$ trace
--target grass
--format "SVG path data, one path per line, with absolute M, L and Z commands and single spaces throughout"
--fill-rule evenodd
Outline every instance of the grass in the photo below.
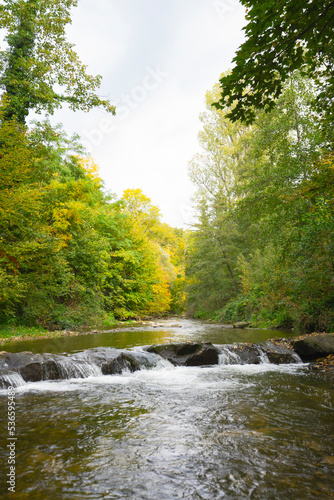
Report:
M 131 326 L 135 325 L 139 322 L 131 319 L 127 320 L 119 321 L 112 317 L 107 317 L 103 319 L 101 327 L 101 330 L 106 330 L 111 329 L 122 326 Z
M 45 328 L 41 327 L 29 327 L 25 326 L 5 325 L 0 325 L 0 338 L 5 339 L 10 339 L 14 337 L 23 338 L 30 338 L 39 337 L 44 335 L 49 332 Z
M 45 328 L 38 326 L 7 325 L 0 325 L 0 345 L 13 341 L 37 339 L 60 337 L 67 335 L 77 335 L 84 332 L 93 331 L 97 331 L 95 327 L 90 328 L 86 326 L 79 330 L 77 327 L 75 331 L 65 330 L 60 330 L 50 331 Z M 131 326 L 140 326 L 140 322 L 133 320 L 118 321 L 113 318 L 107 318 L 101 325 L 98 331 L 110 330 L 116 328 Z

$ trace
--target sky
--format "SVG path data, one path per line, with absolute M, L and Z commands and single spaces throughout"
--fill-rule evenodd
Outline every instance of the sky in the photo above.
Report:
M 163 221 L 174 227 L 188 227 L 191 222 L 193 187 L 188 177 L 188 165 L 193 156 L 200 151 L 197 137 L 202 125 L 198 117 L 205 108 L 205 94 L 219 79 L 221 73 L 231 67 L 235 52 L 244 39 L 242 28 L 245 24 L 243 7 L 235 0 L 80 0 L 72 15 L 72 24 L 68 30 L 68 38 L 73 43 L 80 58 L 86 65 L 89 73 L 102 75 L 103 79 L 98 94 L 116 104 L 116 117 L 98 108 L 88 113 L 70 111 L 66 109 L 58 110 L 51 119 L 52 123 L 62 122 L 67 134 L 78 133 L 89 154 L 99 166 L 106 189 L 120 197 L 125 189 L 141 189 L 162 212 Z

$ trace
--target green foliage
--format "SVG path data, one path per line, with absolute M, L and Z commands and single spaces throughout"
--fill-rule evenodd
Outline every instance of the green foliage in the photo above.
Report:
M 187 282 L 188 306 L 195 310 L 215 311 L 222 308 L 230 299 L 238 294 L 239 288 L 239 279 L 236 267 L 237 256 L 245 246 L 243 229 L 235 212 L 235 208 L 238 200 L 239 178 L 239 163 L 244 154 L 243 149 L 243 142 L 249 134 L 249 129 L 242 125 L 232 123 L 226 119 L 225 112 L 213 109 L 211 105 L 218 92 L 218 84 L 206 96 L 206 112 L 201 115 L 203 130 L 199 136 L 203 151 L 191 161 L 189 168 L 191 178 L 198 188 L 196 197 L 198 217 L 198 222 L 195 226 L 196 230 L 190 239 L 187 254 Z
M 206 121 L 212 128 L 211 137 L 216 137 L 215 142 L 202 142 L 205 152 L 191 174 L 198 187 L 199 221 L 187 256 L 188 306 L 191 312 L 203 314 L 219 310 L 219 319 L 226 321 L 247 320 L 259 326 L 294 327 L 304 331 L 331 330 L 334 326 L 333 250 L 334 246 L 333 156 L 326 151 L 328 146 L 326 134 L 319 126 L 318 117 L 314 102 L 318 92 L 313 81 L 295 72 L 282 87 L 282 94 L 275 102 L 275 108 L 269 113 L 259 112 L 253 126 L 242 129 L 240 123 L 231 124 L 229 131 L 234 137 L 234 148 L 224 148 L 221 159 L 214 144 L 226 144 L 225 129 L 220 125 L 228 120 L 229 110 L 222 111 L 218 121 L 215 109 L 211 112 L 213 117 Z M 220 181 L 218 172 L 223 172 L 223 179 L 230 179 L 229 184 Z M 232 272 L 228 279 L 226 255 Z M 233 289 L 233 274 L 237 286 Z M 219 250 L 219 241 L 224 243 Z M 206 160 L 211 154 L 211 162 Z
M 0 86 L 3 92 L 0 114 L 0 320 L 1 324 L 39 325 L 49 328 L 95 327 L 121 319 L 168 313 L 172 301 L 174 310 L 182 310 L 184 298 L 182 291 L 184 276 L 184 234 L 160 222 L 160 212 L 140 190 L 128 190 L 122 200 L 116 200 L 105 192 L 94 161 L 86 157 L 76 136 L 69 139 L 60 126 L 52 127 L 49 122 L 36 123 L 30 131 L 24 124 L 30 110 L 52 113 L 66 102 L 71 109 L 87 110 L 100 105 L 112 113 L 114 109 L 107 100 L 100 99 L 96 94 L 102 78 L 89 76 L 66 37 L 66 25 L 71 22 L 70 9 L 77 4 L 77 0 L 4 0 L 0 6 L 0 26 L 6 33 L 7 48 L 0 52 Z
M 232 107 L 227 116 L 234 121 L 239 119 L 249 123 L 254 122 L 257 110 L 265 108 L 268 112 L 274 107 L 276 100 L 281 94 L 285 83 L 296 69 L 301 69 L 314 79 L 319 86 L 318 107 L 323 111 L 330 122 L 333 115 L 334 78 L 333 67 L 333 27 L 334 5 L 331 0 L 306 2 L 295 0 L 268 0 L 260 2 L 253 0 L 240 0 L 247 10 L 246 18 L 248 22 L 245 28 L 246 40 L 239 48 L 233 61 L 235 65 L 230 75 L 224 75 L 220 81 L 222 94 L 220 100 L 214 104 L 219 108 Z
M 77 0 L 5 0 L 0 7 L 0 27 L 7 32 L 5 39 L 8 45 L 7 49 L 0 52 L 0 86 L 5 93 L 3 103 L 5 110 L 3 118 L 8 119 L 15 117 L 23 125 L 30 110 L 34 110 L 38 113 L 44 110 L 51 114 L 66 102 L 72 110 L 79 109 L 87 111 L 96 106 L 102 106 L 108 111 L 114 113 L 114 108 L 109 102 L 97 96 L 96 91 L 99 87 L 101 82 L 101 76 L 94 77 L 86 73 L 86 66 L 82 64 L 73 48 L 73 44 L 69 43 L 66 38 L 66 25 L 71 22 L 70 9 L 77 5 Z
M 207 213 L 203 212 L 200 217 L 200 221 L 197 228 L 190 240 L 187 255 L 187 272 L 188 284 L 187 289 L 188 301 L 193 307 L 207 310 L 214 311 L 220 308 L 232 297 L 238 293 L 238 277 L 236 273 L 235 262 L 235 258 L 238 254 L 238 247 L 240 236 L 233 226 L 233 220 L 231 225 L 223 224 L 209 223 Z
M 30 337 L 28 338 L 38 337 L 42 336 L 47 333 L 47 330 L 41 327 L 28 327 L 20 325 L 11 326 L 10 324 L 5 325 L 0 325 L 0 339 L 10 339 L 14 337 L 17 338 Z
M 132 213 L 125 200 L 117 201 L 104 193 L 103 184 L 97 173 L 97 167 L 91 159 L 80 157 L 80 148 L 75 137 L 71 139 L 59 128 L 53 129 L 48 122 L 35 124 L 35 128 L 29 132 L 14 121 L 4 120 L 0 128 L 0 322 L 5 323 L 14 321 L 28 326 L 37 324 L 49 328 L 97 327 L 109 318 L 126 319 L 168 312 L 171 299 L 170 289 L 178 274 L 172 261 L 179 265 L 177 252 L 182 239 L 174 230 L 156 220 L 155 230 L 159 236 L 148 235 L 149 226 L 143 226 L 138 221 L 137 213 Z M 177 308 L 176 294 L 174 301 Z
M 247 303 L 242 297 L 240 298 L 232 299 L 220 310 L 216 314 L 216 319 L 223 322 L 233 323 L 238 321 L 241 319 L 250 320 L 249 312 L 247 307 Z

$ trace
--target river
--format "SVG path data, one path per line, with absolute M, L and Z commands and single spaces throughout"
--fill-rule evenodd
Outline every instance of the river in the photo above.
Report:
M 2 480 L 0 493 L 3 498 L 40 500 L 124 499 L 137 500 L 208 499 L 301 500 L 334 498 L 334 429 L 333 420 L 334 392 L 331 380 L 310 371 L 307 364 L 274 365 L 265 362 L 257 365 L 224 364 L 208 367 L 176 367 L 162 360 L 156 367 L 119 375 L 96 375 L 85 378 L 28 383 L 16 388 L 15 492 L 8 492 L 6 477 L 9 451 L 6 446 L 7 432 L 7 390 L 0 391 L 1 411 L 0 417 L 3 444 L 1 448 Z M 35 352 L 74 353 L 98 347 L 139 350 L 140 346 L 174 341 L 205 340 L 219 345 L 239 341 L 262 341 L 275 336 L 279 332 L 229 329 L 196 321 L 178 320 L 163 323 L 155 328 L 126 329 L 102 334 L 82 335 L 12 344 L 5 347 L 12 352 L 27 350 Z

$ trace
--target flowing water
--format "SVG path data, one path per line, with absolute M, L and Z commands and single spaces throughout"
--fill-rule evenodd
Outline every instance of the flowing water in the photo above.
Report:
M 20 384 L 15 390 L 16 410 L 16 493 L 8 492 L 6 478 L 9 451 L 6 447 L 7 431 L 7 390 L 0 391 L 1 411 L 0 415 L 3 443 L 1 450 L 2 480 L 0 494 L 2 498 L 47 500 L 116 499 L 144 500 L 201 499 L 321 500 L 334 498 L 334 427 L 333 422 L 334 392 L 331 380 L 311 372 L 306 364 L 273 365 L 266 362 L 256 365 L 244 365 L 222 353 L 219 365 L 208 367 L 175 367 L 165 360 L 157 361 L 153 367 L 135 372 L 102 376 L 97 369 L 74 375 L 82 378 Z M 180 329 L 167 322 L 162 327 L 70 337 L 12 345 L 7 348 L 13 352 L 27 350 L 35 352 L 67 353 L 81 357 L 83 349 L 132 349 L 135 354 L 143 353 L 140 346 L 171 341 L 204 340 L 220 345 L 237 341 L 261 341 L 274 336 L 279 332 L 224 329 L 218 326 L 182 320 Z

